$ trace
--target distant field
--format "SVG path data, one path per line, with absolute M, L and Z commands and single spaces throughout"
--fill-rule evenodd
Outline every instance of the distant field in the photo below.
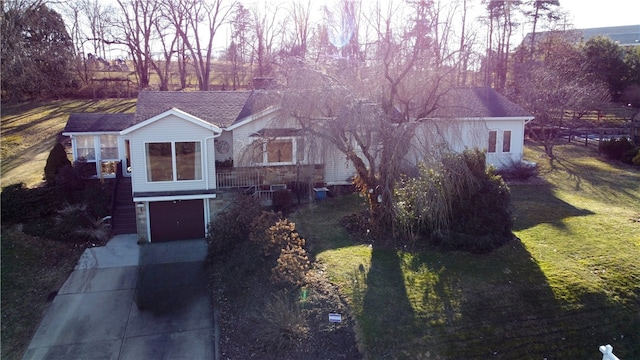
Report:
M 71 112 L 124 113 L 130 113 L 135 112 L 136 99 L 106 99 L 104 100 L 63 100 L 26 102 L 14 104 L 2 104 L 2 111 L 0 123 L 1 157 L 0 169 L 1 173 L 1 186 L 4 187 L 11 184 L 22 182 L 29 186 L 35 186 L 42 182 L 44 168 L 49 152 L 59 137 Z

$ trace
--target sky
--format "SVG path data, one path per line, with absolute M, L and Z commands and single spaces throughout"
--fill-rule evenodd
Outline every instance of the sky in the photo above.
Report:
M 574 19 L 567 19 L 573 24 L 576 29 L 629 25 L 640 25 L 640 0 L 560 0 L 560 6 L 569 11 L 570 15 Z

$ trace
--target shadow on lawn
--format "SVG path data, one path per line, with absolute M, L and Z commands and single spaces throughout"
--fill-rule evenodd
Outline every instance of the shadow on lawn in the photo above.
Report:
M 621 176 L 618 173 L 606 170 L 598 166 L 598 162 L 605 163 L 595 155 L 591 163 L 579 163 L 565 157 L 558 157 L 549 160 L 549 172 L 556 172 L 565 173 L 567 177 L 567 183 L 573 190 L 577 191 L 586 190 L 594 196 L 598 196 L 606 200 L 613 199 L 618 202 L 621 195 L 639 201 L 637 193 L 638 187 L 638 177 L 630 176 Z M 627 166 L 610 161 L 605 165 L 618 170 L 626 170 Z
M 517 240 L 489 255 L 429 252 L 411 254 L 388 249 L 373 249 L 370 270 L 362 277 L 367 285 L 362 297 L 362 307 L 358 322 L 370 358 L 422 359 L 427 358 L 462 359 L 527 359 L 590 358 L 598 356 L 598 346 L 609 343 L 613 344 L 619 357 L 636 358 L 639 351 L 632 346 L 639 341 L 640 318 L 626 307 L 611 303 L 604 293 L 584 293 L 580 304 L 569 307 L 555 296 L 544 274 L 525 247 Z
M 554 194 L 553 189 L 550 185 L 535 186 L 525 185 L 511 185 L 511 190 L 512 208 L 514 219 L 513 231 L 518 231 L 530 228 L 540 224 L 547 223 L 558 228 L 565 228 L 563 220 L 570 217 L 594 215 L 592 211 L 584 209 L 580 209 L 560 199 Z
M 8 137 L 19 136 L 20 140 L 19 150 L 10 152 L 1 160 L 3 179 L 12 179 L 10 173 L 23 166 L 27 162 L 49 153 L 56 141 L 60 141 L 60 133 L 64 126 L 70 113 L 77 112 L 100 112 L 119 113 L 132 112 L 135 108 L 136 104 L 129 99 L 123 100 L 115 100 L 110 102 L 85 100 L 68 100 L 48 102 L 22 103 L 4 106 L 2 112 L 2 136 L 3 140 Z M 5 181 L 7 185 L 15 181 Z

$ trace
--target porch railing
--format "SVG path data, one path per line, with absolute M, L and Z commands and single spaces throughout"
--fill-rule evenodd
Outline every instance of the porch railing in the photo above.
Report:
M 242 169 L 244 170 L 222 171 L 216 173 L 217 188 L 238 188 L 253 187 L 257 186 L 261 184 L 261 179 L 260 174 L 257 169 Z

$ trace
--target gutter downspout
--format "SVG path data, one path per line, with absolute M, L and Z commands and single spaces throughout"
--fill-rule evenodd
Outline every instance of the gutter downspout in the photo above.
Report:
M 214 132 L 214 136 L 206 137 L 204 140 L 204 153 L 205 167 L 206 165 L 205 172 L 205 181 L 206 191 L 210 190 L 209 181 L 209 171 L 208 154 L 207 141 L 211 139 L 215 139 L 221 135 L 221 133 L 215 134 Z M 215 170 L 215 165 L 214 168 Z

